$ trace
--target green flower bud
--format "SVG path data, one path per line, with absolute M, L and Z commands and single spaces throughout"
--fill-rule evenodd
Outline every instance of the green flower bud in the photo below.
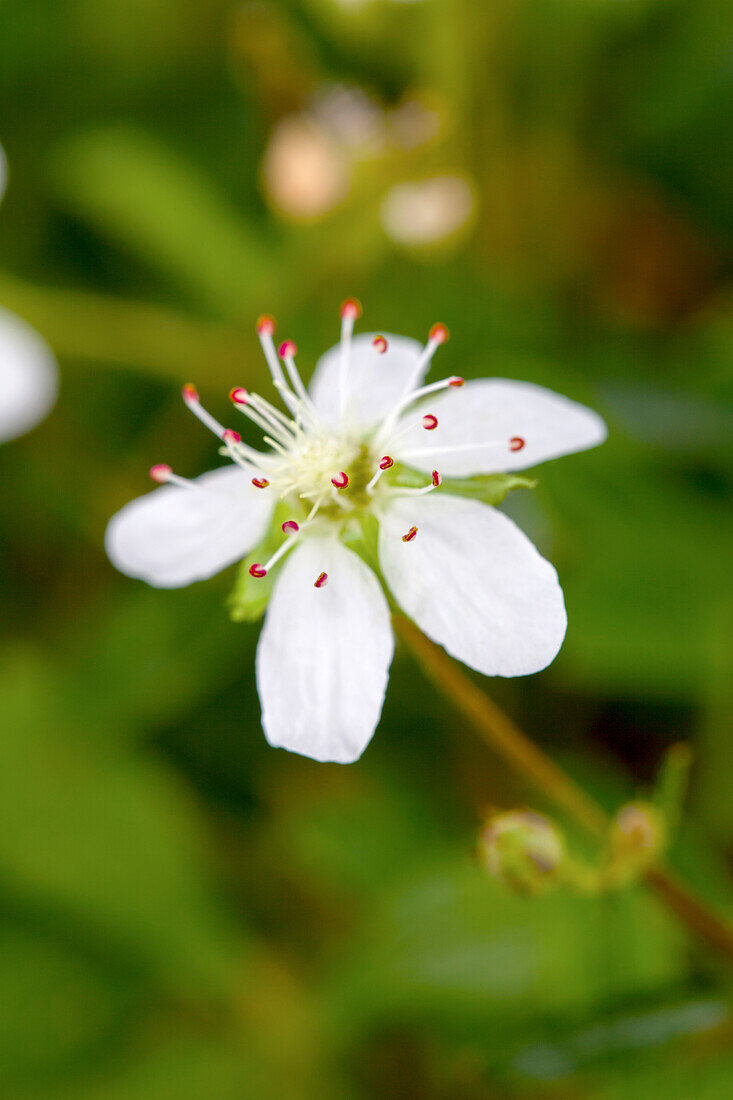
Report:
M 639 801 L 626 803 L 616 812 L 611 826 L 610 844 L 613 863 L 626 863 L 633 867 L 638 867 L 650 863 L 661 853 L 666 841 L 666 826 L 662 816 L 654 805 L 648 802 Z
M 560 882 L 560 871 L 565 859 L 565 845 L 562 835 L 551 819 L 533 810 L 516 810 L 495 814 L 487 821 L 479 836 L 479 856 L 486 870 L 506 886 L 519 893 L 537 895 L 555 887 Z

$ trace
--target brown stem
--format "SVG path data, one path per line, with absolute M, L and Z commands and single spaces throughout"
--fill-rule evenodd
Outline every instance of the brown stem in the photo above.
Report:
M 459 667 L 444 651 L 426 638 L 412 622 L 399 613 L 394 614 L 395 629 L 427 675 L 488 744 L 517 772 L 527 779 L 561 810 L 596 838 L 605 839 L 609 822 L 609 816 L 592 798 L 533 743 Z M 689 929 L 733 963 L 733 929 L 715 913 L 666 867 L 654 866 L 645 873 L 646 881 L 668 907 Z

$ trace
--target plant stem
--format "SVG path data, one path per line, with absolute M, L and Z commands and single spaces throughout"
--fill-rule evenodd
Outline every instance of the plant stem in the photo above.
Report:
M 518 773 L 527 779 L 550 801 L 594 837 L 605 839 L 610 817 L 591 797 L 534 744 L 458 666 L 442 649 L 427 639 L 415 625 L 400 613 L 394 613 L 395 630 L 425 673 L 487 743 Z M 645 880 L 663 902 L 691 931 L 733 963 L 733 929 L 713 911 L 667 868 L 656 865 L 645 871 Z

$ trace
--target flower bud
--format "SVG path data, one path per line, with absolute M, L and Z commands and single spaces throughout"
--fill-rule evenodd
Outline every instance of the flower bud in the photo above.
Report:
M 618 860 L 648 862 L 655 858 L 664 846 L 666 830 L 664 822 L 658 810 L 651 803 L 639 801 L 626 803 L 616 812 L 611 827 L 610 842 L 613 859 Z
M 479 855 L 487 871 L 509 888 L 524 894 L 539 894 L 553 888 L 558 882 L 560 869 L 565 857 L 564 839 L 556 826 L 547 816 L 532 810 L 515 810 L 496 814 L 489 819 L 481 831 L 479 839 Z

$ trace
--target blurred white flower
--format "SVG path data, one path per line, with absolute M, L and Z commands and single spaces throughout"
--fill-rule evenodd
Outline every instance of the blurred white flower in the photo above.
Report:
M 442 119 L 440 111 L 415 97 L 404 101 L 391 111 L 390 120 L 390 131 L 393 144 L 408 150 L 413 150 L 430 141 L 439 134 Z
M 385 110 L 359 87 L 340 85 L 321 90 L 314 98 L 309 112 L 316 123 L 330 134 L 353 159 L 363 159 L 380 154 L 384 149 L 386 141 Z
M 318 123 L 304 113 L 287 116 L 279 121 L 272 134 L 264 157 L 263 174 L 266 192 L 277 209 L 293 217 L 305 219 L 317 218 L 335 207 L 347 195 L 350 179 L 349 164 L 341 148 Z
M 58 373 L 56 363 L 50 348 L 34 330 L 16 315 L 0 307 L 0 389 L 2 396 L 0 403 L 0 442 L 19 436 L 33 427 L 45 417 L 55 402 L 58 384 Z
M 46 416 L 55 401 L 58 387 L 58 370 L 53 354 L 43 339 L 25 322 L 8 310 L 0 307 L 0 391 L 2 395 L 0 402 L 0 443 L 18 436 L 33 427 Z M 0 146 L 0 199 L 4 191 L 7 178 L 7 164 L 4 152 Z
M 163 465 L 151 469 L 153 479 L 167 485 L 129 503 L 111 519 L 106 535 L 106 550 L 117 569 L 159 587 L 178 587 L 210 576 L 241 559 L 266 537 L 268 559 L 251 564 L 244 580 L 266 595 L 275 578 L 257 653 L 256 674 L 268 742 L 322 761 L 353 762 L 363 753 L 379 720 L 393 651 L 389 607 L 378 579 L 363 559 L 374 560 L 397 602 L 428 636 L 473 668 L 488 675 L 517 676 L 541 670 L 555 657 L 565 635 L 566 615 L 556 572 L 512 521 L 497 509 L 441 486 L 441 474 L 463 476 L 517 470 L 601 443 L 606 427 L 593 411 L 535 385 L 498 379 L 468 382 L 454 375 L 425 386 L 424 379 L 435 351 L 449 337 L 444 325 L 433 325 L 426 346 L 404 336 L 352 335 L 360 306 L 351 298 L 342 305 L 341 342 L 320 358 L 307 391 L 295 364 L 296 346 L 288 340 L 275 351 L 273 318 L 260 318 L 258 331 L 272 379 L 286 412 L 240 387 L 231 392 L 232 403 L 264 432 L 266 451 L 252 449 L 205 411 L 193 386 L 183 387 L 187 406 L 222 442 L 231 464 L 188 482 Z
M 268 197 L 276 209 L 292 218 L 310 220 L 321 217 L 336 207 L 346 196 L 350 188 L 354 169 L 361 163 L 389 154 L 394 149 L 413 150 L 433 139 L 440 129 L 440 114 L 417 99 L 407 100 L 388 111 L 358 86 L 333 85 L 322 88 L 312 99 L 306 110 L 283 117 L 274 127 L 263 158 L 262 173 L 264 187 Z
M 467 223 L 474 210 L 474 191 L 464 178 L 454 175 L 443 175 L 412 183 L 395 184 L 388 192 L 381 205 L 381 221 L 386 232 L 396 243 L 414 247 L 429 246 L 452 236 Z

